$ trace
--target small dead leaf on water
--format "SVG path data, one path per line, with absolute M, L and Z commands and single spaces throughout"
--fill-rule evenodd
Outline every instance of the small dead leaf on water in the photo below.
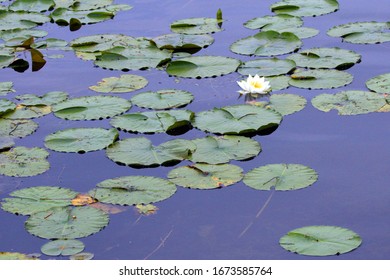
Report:
M 114 205 L 107 204 L 99 202 L 96 203 L 92 204 L 91 203 L 90 207 L 95 207 L 93 208 L 99 209 L 103 211 L 108 214 L 117 214 L 125 211 L 126 209 L 126 207 Z
M 97 202 L 97 200 L 87 194 L 79 194 L 71 201 L 73 206 L 82 206 L 92 204 Z
M 157 213 L 158 207 L 152 204 L 145 204 L 147 205 L 142 204 L 139 204 L 135 205 L 136 212 L 142 215 L 149 216 L 147 215 L 152 215 Z

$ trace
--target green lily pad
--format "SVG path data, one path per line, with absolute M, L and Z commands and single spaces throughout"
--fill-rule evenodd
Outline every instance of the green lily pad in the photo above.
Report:
M 57 103 L 65 101 L 69 97 L 68 93 L 61 91 L 53 91 L 45 94 L 41 96 L 39 96 L 32 94 L 27 94 L 15 96 L 17 100 L 22 101 L 19 103 L 26 106 L 30 106 L 53 105 Z
M 31 106 L 19 104 L 16 107 L 16 109 L 10 112 L 3 115 L 1 116 L 4 118 L 14 120 L 21 120 L 38 118 L 49 114 L 53 111 L 52 110 L 51 106 L 43 105 L 37 105 Z
M 339 115 L 353 115 L 364 114 L 377 111 L 387 104 L 384 96 L 380 94 L 372 92 L 364 91 L 354 91 L 343 91 L 336 94 L 322 94 L 318 95 L 312 99 L 312 105 L 316 108 L 324 112 L 328 112 L 333 109 L 337 110 L 339 113 Z
M 187 159 L 188 157 L 196 147 L 190 140 L 176 139 L 163 143 L 157 146 L 153 146 L 151 141 L 144 137 L 138 137 L 134 138 L 130 138 L 119 141 L 108 147 L 106 151 L 108 158 L 119 164 L 126 165 L 133 167 L 154 167 L 162 165 L 171 165 L 176 164 L 183 160 Z
M 23 11 L 17 12 L 13 12 L 4 10 L 0 10 L 0 31 L 7 30 L 11 30 L 19 28 L 23 29 L 27 29 L 36 27 L 36 26 L 50 21 L 50 18 L 43 14 L 39 13 L 29 12 Z
M 158 48 L 162 49 L 166 49 L 175 52 L 185 52 L 193 54 L 200 50 L 209 46 L 214 42 L 214 38 L 207 34 L 192 35 L 184 34 L 178 34 L 168 34 L 159 36 L 152 39 Z
M 134 95 L 131 99 L 131 103 L 139 107 L 152 109 L 157 110 L 177 108 L 184 106 L 192 102 L 194 98 L 190 92 L 182 90 L 170 89 L 161 90 L 154 92 L 148 91 L 150 92 L 145 92 Z
M 263 58 L 265 59 L 260 59 L 252 60 L 242 63 L 238 69 L 238 72 L 243 75 L 250 75 L 255 76 L 253 75 L 266 76 L 275 76 L 279 75 L 286 74 L 294 70 L 296 65 L 294 61 L 289 59 L 267 58 Z
M 37 147 L 33 148 L 29 148 L 21 146 L 15 147 L 8 151 L 0 153 L 0 174 L 8 176 L 19 177 L 25 177 L 34 176 L 43 173 L 49 169 L 50 165 L 46 158 L 48 157 L 49 153 L 43 149 Z
M 59 103 L 53 106 L 53 111 L 56 116 L 60 118 L 71 120 L 93 120 L 109 118 L 120 114 L 125 112 L 131 108 L 131 103 L 125 99 L 117 97 L 109 96 L 84 96 L 86 97 L 75 98 Z
M 285 191 L 301 189 L 309 186 L 316 182 L 318 178 L 316 171 L 306 166 L 298 164 L 271 164 L 259 167 L 251 170 L 245 174 L 243 182 L 250 187 L 259 190 L 270 190 L 273 188 L 278 191 Z
M 10 112 L 15 110 L 16 108 L 16 104 L 11 101 L 7 99 L 0 99 L 0 115 L 2 115 Z
M 39 49 L 61 50 L 70 50 L 68 47 L 68 42 L 64 40 L 55 38 L 47 38 L 44 40 L 35 41 L 31 46 L 32 48 Z
M 348 69 L 361 60 L 361 55 L 353 51 L 339 48 L 335 47 L 336 48 L 314 48 L 305 50 L 295 54 L 289 56 L 288 59 L 293 60 L 299 67 L 316 68 L 335 68 L 341 70 Z
M 271 11 L 277 14 L 287 14 L 300 17 L 311 16 L 318 16 L 334 12 L 338 10 L 339 5 L 337 0 L 282 0 L 271 5 Z
M 285 32 L 292 33 L 298 37 L 300 40 L 305 39 L 313 37 L 319 34 L 320 31 L 318 29 L 307 27 L 288 27 L 290 28 L 285 28 L 277 30 L 280 34 L 281 33 Z
M 0 152 L 5 151 L 3 150 L 7 150 L 9 149 L 15 145 L 15 143 L 12 138 L 8 137 L 0 137 Z
M 96 56 L 95 65 L 106 69 L 127 71 L 130 70 L 135 70 L 151 68 L 155 68 L 159 66 L 164 64 L 170 60 L 172 55 L 170 51 L 166 50 L 161 50 L 155 46 L 151 45 L 152 46 L 140 48 L 128 47 L 117 47 L 103 52 L 99 55 Z
M 247 160 L 252 158 L 258 155 L 261 151 L 261 147 L 258 142 L 247 137 L 239 136 L 230 136 L 226 135 L 221 137 L 213 136 L 207 136 L 204 138 L 198 138 L 191 141 L 196 145 L 196 149 L 191 155 L 189 159 L 194 162 L 200 163 L 217 164 L 223 163 L 227 163 L 231 160 Z
M 274 110 L 278 112 L 283 116 L 289 115 L 302 110 L 306 105 L 307 101 L 304 97 L 293 94 L 272 94 L 269 99 L 269 102 L 254 102 L 254 105 L 268 108 L 272 108 Z
M 316 69 L 312 70 L 299 71 L 291 75 L 291 79 L 289 82 L 290 85 L 300 88 L 311 89 L 330 89 L 344 86 L 351 83 L 353 79 L 352 75 L 346 72 L 332 69 Z
M 13 88 L 13 82 L 0 82 L 0 96 L 3 96 L 9 93 L 14 92 L 16 91 Z
M 71 0 L 73 2 L 72 4 L 67 6 L 68 7 L 74 6 L 73 8 L 80 11 L 93 10 L 105 7 L 111 5 L 113 2 L 113 0 L 90 0 L 86 2 L 84 1 L 78 2 Z M 58 6 L 58 3 L 55 5 Z M 74 2 L 76 2 L 76 4 L 74 4 Z M 63 1 L 65 0 L 61 0 Z
M 25 228 L 30 234 L 47 239 L 72 239 L 85 237 L 98 232 L 104 228 L 109 223 L 109 216 L 104 211 L 87 206 L 83 207 L 68 207 L 54 208 L 49 210 L 36 213 L 30 216 L 25 223 Z
M 17 29 L 12 29 L 8 30 L 0 31 L 0 38 L 6 42 L 8 46 L 8 41 L 11 41 L 18 40 L 21 42 L 27 40 L 32 37 L 37 38 L 42 38 L 48 35 L 48 32 L 43 30 L 35 29 L 29 29 L 15 28 Z
M 23 138 L 31 134 L 36 131 L 38 127 L 37 123 L 31 120 L 14 120 L 4 119 L 0 118 L 0 137 L 1 137 Z
M 194 127 L 204 131 L 221 134 L 236 134 L 257 133 L 261 133 L 267 130 L 276 128 L 282 120 L 282 116 L 278 113 L 272 110 L 244 104 L 246 105 L 236 105 L 219 108 L 215 108 L 211 110 L 197 113 L 193 123 Z
M 221 21 L 215 18 L 188 18 L 190 19 L 186 19 L 178 20 L 172 23 L 170 27 L 171 27 L 171 31 L 175 33 L 188 34 L 202 34 L 213 33 L 218 32 L 222 30 L 220 26 Z
M 16 252 L 0 252 L 0 260 L 35 260 L 39 258 L 32 256 Z
M 9 6 L 9 10 L 14 11 L 20 11 L 39 12 L 44 12 L 50 10 L 54 7 L 55 4 L 53 0 L 16 0 Z
M 243 170 L 238 166 L 230 164 L 217 164 L 219 165 L 203 164 L 199 163 L 194 165 L 188 166 L 184 166 L 176 168 L 172 170 L 168 173 L 168 179 L 177 185 L 188 188 L 197 189 L 214 189 L 224 187 L 235 184 L 240 181 L 243 177 Z
M 50 149 L 55 151 L 62 152 L 72 152 L 83 153 L 87 152 L 100 150 L 104 149 L 115 141 L 119 138 L 119 134 L 116 129 L 112 129 L 108 130 L 101 128 L 73 128 L 69 129 L 58 131 L 49 135 L 45 139 L 45 146 Z
M 245 25 L 244 26 L 250 29 L 260 29 L 263 31 L 272 30 L 276 31 L 287 28 L 295 27 L 299 27 L 303 25 L 303 20 L 299 17 L 289 15 L 285 14 L 281 14 L 279 15 L 269 15 L 252 19 L 243 24 Z
M 357 22 L 344 24 L 335 26 L 328 30 L 327 35 L 334 37 L 341 37 L 345 43 L 346 42 L 360 44 L 374 44 L 386 42 L 390 42 L 390 32 L 389 34 L 390 26 L 390 22 L 377 22 L 373 21 L 371 22 Z
M 85 247 L 84 243 L 78 240 L 74 240 L 70 239 L 72 240 L 58 240 L 50 241 L 42 246 L 41 248 L 41 252 L 46 255 L 51 256 L 68 256 L 73 255 L 79 253 L 83 251 Z
M 65 207 L 71 205 L 71 200 L 76 197 L 78 193 L 72 190 L 64 188 L 53 186 L 36 186 L 38 187 L 33 187 L 17 190 L 11 193 L 10 194 L 11 198 L 5 198 L 1 205 L 2 209 L 8 212 L 20 215 L 31 215 L 39 212 L 46 211 L 53 208 L 61 207 Z
M 367 88 L 378 93 L 389 94 L 390 92 L 390 73 L 386 73 L 386 74 L 379 75 L 368 80 L 366 83 Z
M 110 123 L 113 126 L 117 128 L 128 132 L 151 133 L 161 133 L 165 132 L 169 133 L 176 130 L 180 130 L 191 127 L 191 122 L 194 115 L 192 111 L 186 110 L 168 110 L 170 111 L 165 111 L 143 112 L 126 114 L 113 118 Z
M 161 178 L 149 176 L 126 176 L 106 180 L 99 183 L 96 188 L 90 191 L 90 195 L 97 199 L 101 202 L 122 205 L 126 205 L 147 204 L 161 201 L 170 197 L 175 193 L 177 189 L 175 185 L 167 180 Z
M 267 79 L 269 82 L 271 86 L 272 92 L 288 88 L 290 86 L 289 82 L 291 78 L 289 77 L 291 76 L 279 75 L 277 76 L 273 76 L 267 77 Z
M 230 48 L 234 53 L 246 55 L 265 56 L 273 56 L 285 54 L 293 52 L 297 50 L 302 46 L 302 42 L 297 36 L 292 33 L 287 32 L 279 33 L 280 32 L 269 30 L 271 31 L 262 31 L 252 36 L 247 37 L 239 40 L 233 43 Z
M 3 53 L 3 55 L 0 51 L 0 68 L 4 68 L 7 67 L 13 63 L 16 59 L 15 55 L 13 54 Z
M 72 260 L 90 260 L 94 258 L 94 254 L 93 253 L 85 252 L 80 252 L 82 253 L 78 253 L 70 256 L 69 259 Z
M 289 251 L 303 255 L 316 256 L 324 256 L 337 255 L 349 252 L 355 249 L 361 245 L 362 241 L 361 237 L 357 233 L 345 228 L 333 226 L 309 226 L 295 229 L 289 232 L 279 240 L 280 245 L 285 249 Z
M 103 93 L 122 93 L 135 91 L 144 88 L 148 83 L 147 79 L 141 76 L 128 74 L 124 74 L 119 77 L 115 77 L 103 78 L 97 85 L 88 87 L 92 90 Z
M 236 59 L 228 57 L 216 56 L 193 56 L 176 60 L 171 62 L 166 69 L 167 73 L 170 75 L 188 78 L 198 78 L 215 77 L 228 74 L 233 72 L 237 69 L 240 64 L 240 61 Z

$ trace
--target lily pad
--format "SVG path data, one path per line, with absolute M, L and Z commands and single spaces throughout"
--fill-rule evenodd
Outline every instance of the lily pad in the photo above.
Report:
M 257 133 L 261 133 L 267 130 L 276 128 L 282 120 L 282 116 L 278 113 L 272 110 L 244 104 L 246 105 L 236 105 L 219 108 L 215 108 L 211 110 L 197 113 L 193 123 L 194 127 L 204 131 L 221 134 L 238 134 Z
M 72 152 L 83 153 L 87 152 L 100 150 L 104 149 L 115 141 L 119 138 L 119 132 L 115 129 L 111 129 L 109 130 L 101 128 L 73 128 L 69 129 L 58 131 L 49 135 L 45 139 L 45 146 L 50 149 L 55 151 L 62 152 Z
M 41 117 L 50 114 L 52 111 L 51 106 L 43 105 L 38 105 L 30 106 L 26 105 L 18 104 L 15 110 L 5 114 L 1 116 L 6 119 L 17 120 L 32 119 Z
M 272 92 L 288 88 L 290 86 L 289 82 L 291 78 L 290 77 L 290 76 L 283 75 L 279 75 L 277 76 L 273 76 L 267 77 L 267 79 L 269 82 L 271 86 Z
M 306 105 L 307 101 L 304 97 L 293 94 L 272 94 L 269 99 L 269 102 L 255 102 L 253 103 L 254 105 L 268 108 L 272 108 L 274 110 L 278 112 L 283 116 L 289 115 L 302 110 Z
M 45 172 L 50 168 L 50 164 L 46 159 L 49 155 L 49 153 L 43 149 L 37 147 L 33 148 L 29 148 L 21 146 L 15 147 L 8 151 L 0 153 L 0 174 L 8 176 L 19 177 L 25 177 L 34 176 Z
M 316 171 L 306 166 L 298 164 L 271 164 L 253 169 L 245 174 L 243 182 L 250 187 L 259 190 L 269 190 L 274 189 L 278 191 L 285 191 L 301 189 L 309 186 L 316 182 L 318 178 Z
M 113 0 L 90 0 L 86 2 L 85 1 L 77 2 L 73 0 L 70 0 L 73 2 L 72 5 L 66 6 L 69 7 L 74 6 L 73 8 L 80 11 L 93 10 L 105 7 L 111 5 L 113 2 Z M 76 2 L 75 6 L 74 3 L 74 2 Z M 65 2 L 67 1 L 63 0 L 61 1 L 65 1 Z M 58 2 L 57 5 L 55 6 L 58 6 Z
M 170 75 L 188 78 L 198 78 L 215 77 L 228 74 L 233 72 L 237 69 L 240 64 L 240 61 L 236 59 L 228 57 L 216 56 L 193 56 L 176 60 L 171 62 L 166 69 L 167 73 Z
M 152 40 L 156 45 L 159 49 L 166 49 L 175 52 L 185 52 L 193 54 L 200 50 L 209 46 L 214 42 L 214 38 L 207 34 L 192 35 L 184 34 L 167 34 L 163 35 L 153 38 Z
M 294 61 L 289 59 L 267 58 L 263 58 L 265 59 L 260 59 L 252 60 L 242 63 L 238 69 L 238 72 L 243 75 L 250 75 L 255 76 L 253 75 L 266 76 L 275 76 L 279 75 L 286 74 L 294 70 L 296 65 Z
M 252 19 L 243 24 L 245 25 L 244 26 L 250 29 L 260 29 L 263 31 L 272 30 L 276 31 L 287 28 L 295 27 L 299 27 L 303 25 L 303 20 L 299 17 L 289 15 L 285 14 L 281 14 L 279 15 L 269 15 Z
M 13 88 L 13 82 L 0 82 L 0 96 L 3 96 L 9 93 L 14 92 L 16 91 Z
M 121 205 L 125 205 L 148 204 L 164 200 L 172 196 L 176 191 L 176 186 L 167 180 L 161 178 L 149 176 L 126 176 L 106 180 L 99 183 L 96 188 L 90 191 L 90 194 L 101 202 Z
M 15 145 L 15 143 L 12 138 L 8 137 L 0 137 L 0 152 L 5 151 L 3 150 L 7 150 L 9 149 Z
M 54 7 L 55 4 L 53 0 L 16 0 L 9 6 L 9 10 L 16 11 L 20 11 L 39 12 L 44 12 L 50 10 Z
M 125 99 L 117 97 L 109 96 L 85 96 L 87 97 L 74 98 L 57 104 L 53 106 L 53 111 L 56 116 L 63 119 L 74 120 L 93 120 L 109 118 L 120 114 L 125 112 L 131 108 L 131 103 Z
M 8 30 L 0 31 L 0 38 L 5 41 L 8 46 L 8 41 L 13 41 L 16 39 L 22 42 L 32 37 L 37 38 L 42 38 L 48 35 L 48 32 L 43 30 L 35 29 L 31 29 L 15 28 L 17 29 L 12 29 Z
M 311 16 L 318 16 L 334 12 L 338 10 L 339 5 L 337 0 L 282 0 L 271 5 L 271 11 L 277 14 L 287 14 L 300 17 Z
M 287 28 L 276 30 L 281 33 L 286 32 L 292 33 L 298 37 L 300 40 L 305 39 L 313 37 L 319 34 L 320 31 L 318 29 L 307 27 L 291 27 Z
M 194 113 L 188 110 L 171 110 L 167 111 L 142 112 L 136 113 L 126 114 L 113 118 L 110 123 L 113 126 L 117 128 L 128 132 L 151 133 L 160 133 L 165 132 L 169 133 L 178 130 L 185 130 L 191 127 L 191 122 L 193 118 Z
M 381 108 L 387 104 L 384 96 L 380 94 L 372 92 L 364 91 L 354 91 L 343 91 L 336 94 L 322 94 L 318 95 L 312 99 L 312 105 L 316 108 L 322 111 L 327 112 L 333 109 L 337 110 L 339 113 L 339 115 L 353 115 L 364 114 L 377 111 Z
M 289 232 L 279 240 L 280 245 L 285 249 L 289 251 L 303 255 L 316 256 L 324 256 L 337 255 L 349 252 L 355 249 L 361 245 L 362 241 L 361 237 L 357 233 L 345 228 L 333 226 L 325 226 L 309 226 L 295 229 Z
M 16 108 L 16 104 L 11 101 L 7 99 L 0 99 L 0 116 L 4 114 L 8 113 L 15 110 Z
M 0 252 L 0 260 L 35 260 L 39 258 L 32 256 L 16 252 Z
M 171 31 L 175 33 L 190 34 L 202 34 L 213 33 L 218 32 L 222 30 L 220 26 L 221 21 L 215 18 L 188 18 L 190 19 L 186 19 L 178 20 L 172 23 L 170 27 L 171 27 Z
M 200 189 L 214 189 L 224 187 L 235 184 L 240 181 L 243 177 L 243 170 L 238 166 L 230 164 L 218 164 L 220 165 L 203 164 L 199 163 L 194 165 L 186 166 L 179 167 L 172 170 L 168 173 L 168 179 L 177 185 L 182 186 L 187 188 Z
M 1 205 L 2 205 L 2 209 L 8 212 L 20 215 L 31 215 L 42 211 L 46 211 L 53 208 L 61 207 L 65 207 L 71 205 L 71 201 L 78 193 L 69 189 L 53 186 L 36 186 L 38 187 L 33 187 L 17 190 L 11 193 L 10 194 L 11 198 L 5 198 Z
M 234 53 L 246 55 L 265 56 L 273 56 L 285 54 L 293 52 L 297 50 L 302 46 L 302 42 L 297 36 L 292 33 L 288 32 L 278 33 L 280 32 L 269 30 L 271 31 L 262 31 L 252 36 L 247 37 L 239 40 L 233 43 L 230 48 Z
M 85 252 L 80 252 L 82 253 L 78 253 L 70 256 L 69 259 L 72 260 L 90 260 L 94 258 L 94 254 L 93 253 Z
M 86 237 L 102 230 L 109 223 L 109 216 L 101 210 L 87 206 L 81 207 L 73 207 L 68 207 L 54 208 L 49 210 L 36 213 L 30 216 L 25 223 L 25 228 L 30 234 L 47 239 L 72 239 Z
M 198 138 L 191 141 L 196 145 L 196 149 L 191 155 L 189 159 L 194 162 L 201 163 L 218 164 L 223 163 L 227 163 L 231 160 L 247 160 L 252 158 L 258 155 L 261 151 L 261 147 L 258 142 L 247 137 L 239 136 L 230 136 L 226 135 L 221 137 L 213 136 L 207 136 L 204 138 Z
M 371 22 L 356 22 L 339 25 L 335 26 L 328 30 L 327 35 L 334 37 L 341 37 L 345 43 L 346 42 L 360 44 L 374 44 L 386 42 L 390 42 L 390 32 L 389 34 L 390 26 L 390 22 L 379 22 L 373 21 Z
M 90 86 L 89 88 L 97 92 L 106 93 L 122 93 L 135 91 L 143 88 L 149 83 L 144 77 L 137 75 L 126 74 L 119 77 L 114 77 L 104 78 L 99 82 L 97 86 Z
M 390 92 L 390 73 L 386 73 L 372 78 L 367 81 L 366 84 L 367 88 L 378 93 L 389 94 Z
M 4 119 L 0 118 L 0 137 L 1 137 L 23 138 L 35 132 L 38 127 L 37 123 L 31 120 L 14 120 Z
M 15 96 L 17 100 L 21 101 L 20 104 L 27 106 L 34 106 L 49 105 L 53 105 L 60 102 L 64 101 L 69 98 L 68 97 L 68 93 L 61 91 L 53 91 L 45 94 L 41 96 L 39 96 L 32 94 L 27 94 Z
M 335 47 L 336 48 L 316 48 L 308 49 L 292 55 L 287 58 L 293 60 L 299 67 L 316 68 L 335 68 L 341 70 L 348 69 L 361 60 L 361 55 L 353 51 L 339 48 Z
M 51 241 L 45 244 L 41 247 L 41 252 L 46 255 L 51 256 L 68 256 L 73 255 L 79 253 L 83 251 L 85 247 L 84 243 L 78 240 L 74 240 L 70 239 L 72 240 L 57 240 Z
M 18 12 L 13 12 L 5 10 L 0 10 L 0 31 L 6 30 L 10 30 L 19 28 L 26 29 L 33 28 L 37 26 L 50 21 L 50 18 L 45 15 L 40 13 L 28 12 L 24 11 Z
M 331 69 L 316 69 L 312 70 L 306 70 L 297 72 L 291 75 L 291 79 L 289 82 L 290 85 L 300 88 L 311 89 L 329 89 L 341 87 L 349 84 L 353 81 L 353 76 L 347 72 Z
M 196 147 L 190 140 L 176 139 L 163 143 L 157 146 L 153 146 L 151 141 L 144 137 L 138 137 L 134 138 L 130 138 L 119 141 L 108 147 L 106 151 L 108 158 L 117 163 L 134 167 L 156 167 L 162 165 L 171 165 L 176 164 L 183 160 L 187 159 Z
M 190 92 L 182 90 L 170 89 L 161 90 L 154 92 L 148 91 L 150 92 L 145 92 L 134 95 L 131 99 L 131 103 L 139 107 L 152 109 L 156 110 L 176 108 L 184 106 L 192 102 L 194 97 Z

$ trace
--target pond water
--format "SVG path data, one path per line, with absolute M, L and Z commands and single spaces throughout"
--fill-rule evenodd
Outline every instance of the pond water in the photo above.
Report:
M 327 90 L 308 90 L 291 87 L 280 92 L 297 94 L 306 98 L 308 102 L 302 111 L 284 117 L 278 129 L 270 135 L 252 137 L 262 145 L 261 155 L 249 161 L 231 163 L 239 165 L 246 172 L 256 167 L 274 163 L 299 163 L 313 168 L 319 175 L 318 181 L 308 188 L 286 192 L 268 192 L 251 189 L 241 182 L 225 188 L 210 190 L 196 190 L 179 187 L 173 197 L 154 204 L 159 208 L 155 215 L 141 216 L 131 207 L 118 214 L 111 214 L 108 226 L 96 234 L 80 239 L 85 245 L 85 251 L 93 253 L 96 259 L 319 259 L 288 252 L 279 246 L 279 239 L 292 229 L 312 225 L 330 225 L 348 228 L 359 234 L 363 241 L 361 246 L 350 253 L 322 258 L 327 259 L 390 259 L 389 221 L 390 177 L 390 150 L 387 139 L 390 135 L 390 113 L 373 113 L 355 116 L 340 116 L 334 111 L 325 113 L 313 107 L 310 100 L 320 93 L 336 93 L 343 90 L 366 90 L 365 83 L 370 78 L 389 72 L 390 43 L 361 45 L 342 42 L 340 38 L 329 37 L 325 31 L 336 25 L 358 21 L 389 21 L 388 0 L 354 1 L 339 0 L 339 11 L 321 16 L 304 18 L 304 25 L 321 30 L 317 36 L 303 40 L 303 49 L 314 47 L 338 47 L 352 50 L 362 55 L 362 61 L 346 71 L 354 76 L 353 82 L 346 87 Z M 68 27 L 46 24 L 40 28 L 48 31 L 50 36 L 68 41 L 83 36 L 95 34 L 120 33 L 136 37 L 153 37 L 170 33 L 170 24 L 175 20 L 196 17 L 214 17 L 219 7 L 223 13 L 223 31 L 213 34 L 215 42 L 198 54 L 229 56 L 245 61 L 252 58 L 232 53 L 229 48 L 232 43 L 256 32 L 242 26 L 249 19 L 272 14 L 269 8 L 275 1 L 213 1 L 200 0 L 180 1 L 116 1 L 133 6 L 132 10 L 120 12 L 111 20 L 81 27 L 78 31 L 70 32 Z M 0 176 L 0 200 L 14 190 L 35 186 L 59 186 L 69 188 L 81 193 L 88 191 L 105 179 L 133 175 L 145 175 L 166 178 L 169 171 L 188 162 L 183 162 L 176 166 L 138 169 L 117 165 L 106 157 L 105 150 L 81 154 L 50 152 L 50 170 L 40 175 L 24 178 Z M 119 71 L 111 71 L 96 67 L 90 62 L 79 59 L 71 52 L 64 52 L 64 58 L 50 59 L 41 71 L 18 73 L 9 68 L 1 69 L 1 81 L 13 81 L 16 92 L 8 94 L 7 98 L 26 93 L 42 94 L 58 90 L 67 92 L 73 97 L 98 94 L 87 88 L 104 78 L 124 74 Z M 196 99 L 185 108 L 197 112 L 226 105 L 243 104 L 244 98 L 238 99 L 236 82 L 243 77 L 236 73 L 216 78 L 192 79 L 169 77 L 164 70 L 129 71 L 129 73 L 144 76 L 150 83 L 138 92 L 174 88 L 190 91 Z M 0 251 L 31 253 L 38 253 L 46 240 L 30 235 L 24 228 L 25 217 L 0 211 Z M 37 119 L 40 128 L 32 135 L 15 141 L 17 146 L 44 147 L 44 138 L 57 130 L 76 127 L 99 127 L 110 128 L 109 120 L 91 121 L 64 121 L 51 114 Z M 165 134 L 147 135 L 155 145 L 178 137 Z M 179 138 L 192 139 L 205 136 L 204 132 L 194 128 Z M 120 139 L 132 137 L 130 133 L 120 132 Z M 136 93 L 125 93 L 118 96 L 128 99 Z M 261 215 L 255 217 L 264 206 Z M 52 51 L 56 55 L 62 51 Z

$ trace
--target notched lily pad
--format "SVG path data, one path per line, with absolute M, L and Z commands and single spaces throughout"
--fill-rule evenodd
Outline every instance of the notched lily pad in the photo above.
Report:
M 303 110 L 306 105 L 307 101 L 304 97 L 293 94 L 273 94 L 269 97 L 269 101 L 253 102 L 250 103 L 257 106 L 268 108 L 271 108 L 276 111 L 280 113 L 283 117 L 284 116 Z
M 244 26 L 250 29 L 260 29 L 263 31 L 272 30 L 276 31 L 287 28 L 295 27 L 299 27 L 303 25 L 303 20 L 299 17 L 289 15 L 285 14 L 281 14 L 279 15 L 269 15 L 261 17 L 254 18 L 244 23 Z
M 214 18 L 188 18 L 190 19 L 186 19 L 178 20 L 172 23 L 170 27 L 172 32 L 186 34 L 202 34 L 213 33 L 218 32 L 222 30 L 220 26 L 221 20 Z
M 74 240 L 72 239 L 68 240 L 64 239 L 65 240 L 58 240 L 50 241 L 42 246 L 41 248 L 41 252 L 46 255 L 51 256 L 68 256 L 73 255 L 79 253 L 83 251 L 85 247 L 84 243 L 78 240 Z
M 294 61 L 289 59 L 267 58 L 263 58 L 265 59 L 261 59 L 251 60 L 243 63 L 238 67 L 238 72 L 243 75 L 250 75 L 255 76 L 253 75 L 266 76 L 275 76 L 279 75 L 286 74 L 294 70 L 296 65 Z
M 137 75 L 126 74 L 119 77 L 113 77 L 103 78 L 97 85 L 88 87 L 92 90 L 103 93 L 122 93 L 135 91 L 143 88 L 149 83 L 144 77 Z
M 192 54 L 197 52 L 204 48 L 208 47 L 210 45 L 214 42 L 214 38 L 207 34 L 192 35 L 184 34 L 165 34 L 167 35 L 162 35 L 158 37 L 153 38 L 152 40 L 156 45 L 160 49 L 165 49 L 169 50 L 173 52 L 184 52 Z
M 3 96 L 9 93 L 14 92 L 16 91 L 13 88 L 13 82 L 0 82 L 0 96 Z
M 69 95 L 68 93 L 61 91 L 53 91 L 45 94 L 41 96 L 38 96 L 34 94 L 28 94 L 20 95 L 16 96 L 16 99 L 20 101 L 20 104 L 27 106 L 50 106 L 60 102 L 62 102 L 68 99 Z
M 317 16 L 326 14 L 334 12 L 338 10 L 339 5 L 337 0 L 282 0 L 282 1 L 275 3 L 271 5 L 271 11 L 277 14 L 287 14 L 300 17 L 311 16 Z
M 38 127 L 37 123 L 31 120 L 22 120 L 24 119 L 16 120 L 4 119 L 0 118 L 0 137 L 1 137 L 23 138 L 31 134 L 36 131 Z
M 390 92 L 390 73 L 386 73 L 386 74 L 379 75 L 368 80 L 366 83 L 367 88 L 378 93 L 389 94 Z
M 171 89 L 161 90 L 154 92 L 145 92 L 134 95 L 131 99 L 131 103 L 139 107 L 152 109 L 157 110 L 177 108 L 184 106 L 192 102 L 194 98 L 191 92 L 182 90 Z
M 16 104 L 11 101 L 7 99 L 0 99 L 0 116 L 13 111 L 16 109 Z
M 329 89 L 341 87 L 349 84 L 353 81 L 353 76 L 347 72 L 337 70 L 333 69 L 316 69 L 310 70 L 298 71 L 291 75 L 291 79 L 289 82 L 290 85 L 300 88 L 311 89 Z
M 352 251 L 361 245 L 362 241 L 361 237 L 357 233 L 345 228 L 333 226 L 309 226 L 295 229 L 289 232 L 279 240 L 280 245 L 285 249 L 289 251 L 303 255 L 314 256 L 323 256 L 338 255 Z

